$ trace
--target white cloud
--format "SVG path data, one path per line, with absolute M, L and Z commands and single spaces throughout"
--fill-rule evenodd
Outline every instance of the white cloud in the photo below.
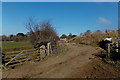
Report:
M 109 20 L 103 17 L 100 17 L 99 20 L 100 25 L 101 24 L 108 25 L 112 25 L 112 21 Z

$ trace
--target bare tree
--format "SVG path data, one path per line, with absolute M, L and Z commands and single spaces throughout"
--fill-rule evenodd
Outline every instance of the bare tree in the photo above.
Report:
M 41 28 L 41 35 L 42 39 L 52 40 L 56 39 L 57 35 L 56 31 L 52 26 L 52 24 L 48 21 L 44 22 L 42 22 L 40 26 Z
M 59 37 L 57 37 L 57 33 L 56 30 L 55 30 L 50 22 L 51 21 L 45 21 L 40 23 L 36 23 L 33 19 L 29 19 L 25 26 L 26 26 L 26 27 L 29 31 L 29 38 L 32 44 L 33 43 L 34 44 L 35 43 L 43 41 L 50 41 L 55 40 Z

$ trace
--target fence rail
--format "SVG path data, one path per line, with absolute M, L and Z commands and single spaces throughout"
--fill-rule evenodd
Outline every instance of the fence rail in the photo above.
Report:
M 39 61 L 43 58 L 50 55 L 51 54 L 56 54 L 61 52 L 65 50 L 66 43 L 62 42 L 51 42 L 47 43 L 47 46 L 42 45 L 42 47 L 41 45 L 37 51 L 35 49 L 19 51 L 11 52 L 10 54 L 10 52 L 5 54 L 5 56 L 3 58 L 3 64 L 5 67 L 9 67 L 12 68 L 18 65 L 19 65 L 30 62 Z

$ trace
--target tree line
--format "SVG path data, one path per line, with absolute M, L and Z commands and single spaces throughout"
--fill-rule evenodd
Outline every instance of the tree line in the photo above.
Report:
M 25 25 L 25 27 L 28 31 L 29 32 L 25 34 L 23 33 L 18 33 L 15 35 L 10 35 L 8 36 L 4 35 L 0 36 L 0 41 L 17 41 L 15 42 L 23 41 L 28 41 L 32 43 L 33 44 L 38 43 L 36 42 L 41 42 L 45 41 L 49 42 L 52 41 L 56 41 L 60 39 L 58 38 L 65 38 L 70 39 L 77 36 L 78 35 L 73 35 L 72 33 L 68 34 L 70 35 L 62 34 L 63 35 L 59 37 L 56 30 L 53 25 L 52 25 L 50 21 L 36 22 L 34 19 L 30 18 L 29 18 Z M 80 32 L 80 36 L 87 36 L 91 34 L 91 38 L 92 37 L 94 37 L 96 36 L 92 36 L 91 32 L 92 33 L 94 33 L 90 30 L 85 31 L 87 32 L 81 33 Z M 99 30 L 97 30 L 94 32 L 97 36 L 97 34 L 102 35 L 99 33 L 103 33 Z M 108 32 L 107 28 L 105 32 L 108 33 L 109 31 Z
M 18 33 L 15 35 L 12 34 L 8 36 L 4 35 L 0 36 L 0 38 L 1 36 L 0 41 L 17 41 L 15 42 L 24 41 L 28 41 L 28 35 L 23 33 Z
M 38 42 L 48 41 L 46 42 L 51 41 L 55 40 L 53 41 L 55 41 L 59 39 L 58 35 L 55 29 L 51 23 L 50 21 L 46 21 L 40 22 L 37 23 L 35 20 L 30 18 L 30 20 L 29 18 L 25 25 L 25 27 L 28 31 L 28 33 L 27 34 L 21 33 L 17 33 L 16 35 L 12 35 L 8 36 L 4 35 L 0 36 L 0 40 L 3 41 L 18 41 L 16 42 L 23 41 L 29 41 L 33 44 L 37 43 Z

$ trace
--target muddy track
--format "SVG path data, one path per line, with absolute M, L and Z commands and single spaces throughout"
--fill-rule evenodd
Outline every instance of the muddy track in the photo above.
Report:
M 68 46 L 70 49 L 66 52 L 64 52 L 56 56 L 54 56 L 45 61 L 42 62 L 30 63 L 14 69 L 12 70 L 7 71 L 3 71 L 3 78 L 70 78 L 72 77 L 71 74 L 74 73 L 77 68 L 81 68 L 82 69 L 85 65 L 89 63 L 90 59 L 89 58 L 95 57 L 91 55 L 94 53 L 96 53 L 96 49 L 93 47 L 85 45 L 73 45 L 69 44 Z

